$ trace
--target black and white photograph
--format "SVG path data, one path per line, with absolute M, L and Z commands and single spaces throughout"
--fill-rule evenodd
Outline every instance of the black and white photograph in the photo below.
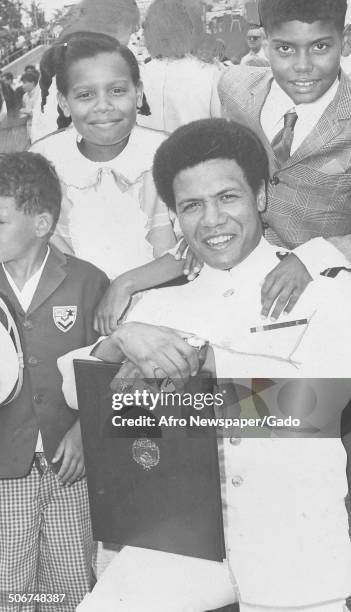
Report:
M 351 608 L 351 180 L 351 0 L 0 0 L 0 612 L 348 612 Z

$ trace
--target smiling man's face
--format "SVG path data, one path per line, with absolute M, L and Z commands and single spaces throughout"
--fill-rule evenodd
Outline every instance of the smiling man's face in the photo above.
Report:
M 262 232 L 259 214 L 265 207 L 265 189 L 263 183 L 256 196 L 253 192 L 241 168 L 233 159 L 212 159 L 180 171 L 174 179 L 173 188 L 177 213 L 184 236 L 192 251 L 211 267 L 222 269 L 230 269 L 245 259 L 258 244 L 261 238 Z

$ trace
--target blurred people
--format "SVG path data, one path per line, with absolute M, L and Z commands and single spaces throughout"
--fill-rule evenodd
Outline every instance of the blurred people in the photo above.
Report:
M 15 90 L 13 85 L 14 81 L 14 77 L 12 72 L 6 72 L 3 76 L 1 80 L 2 86 L 2 91 L 4 98 L 6 102 L 7 110 L 8 114 L 14 114 L 17 108 Z
M 205 62 L 210 63 L 215 63 L 220 70 L 223 70 L 226 66 L 231 65 L 232 61 L 227 57 L 226 52 L 226 48 L 224 40 L 220 38 L 217 38 L 211 34 L 205 33 L 201 38 L 198 49 L 197 54 L 198 58 Z
M 27 71 L 22 75 L 21 79 L 23 86 L 24 92 L 22 100 L 22 104 L 20 110 L 20 116 L 27 118 L 27 128 L 29 139 L 31 139 L 31 128 L 33 112 L 36 102 L 40 97 L 40 89 L 38 86 L 38 77 L 37 73 L 31 71 Z
M 182 0 L 154 0 L 147 11 L 144 27 L 145 44 L 153 60 L 141 67 L 141 76 L 146 97 L 150 107 L 151 115 L 137 118 L 139 124 L 156 129 L 171 132 L 181 125 L 196 119 L 220 116 L 220 106 L 217 91 L 217 87 L 220 71 L 215 62 L 216 49 L 202 50 L 202 40 L 205 34 L 201 16 L 201 3 L 186 3 Z
M 0 81 L 0 123 L 4 121 L 6 119 L 7 115 L 7 108 L 3 87 L 2 81 Z
M 24 93 L 22 101 L 22 106 L 20 110 L 21 114 L 26 115 L 30 119 L 31 119 L 36 98 L 40 95 L 40 89 L 37 87 L 38 83 L 38 75 L 30 71 L 27 71 L 22 75 L 21 80 L 23 85 Z
M 24 68 L 24 72 L 37 72 L 37 69 L 35 65 L 33 64 L 26 64 Z
M 139 64 L 146 63 L 151 60 L 148 51 L 145 46 L 144 35 L 144 31 L 142 26 L 138 31 L 132 34 L 129 42 L 128 47 L 134 54 Z
M 245 64 L 261 66 L 270 66 L 269 62 L 263 48 L 264 33 L 259 26 L 254 25 L 248 30 L 247 37 L 247 42 L 249 49 L 249 53 L 243 56 L 241 60 L 241 64 Z M 253 63 L 257 60 L 260 60 L 260 63 Z

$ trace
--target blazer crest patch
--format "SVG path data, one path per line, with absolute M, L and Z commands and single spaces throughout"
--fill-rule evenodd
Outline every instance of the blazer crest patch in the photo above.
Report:
M 77 314 L 77 306 L 73 305 L 69 306 L 59 306 L 53 307 L 53 319 L 56 326 L 59 330 L 65 333 L 69 331 L 73 326 L 76 320 Z

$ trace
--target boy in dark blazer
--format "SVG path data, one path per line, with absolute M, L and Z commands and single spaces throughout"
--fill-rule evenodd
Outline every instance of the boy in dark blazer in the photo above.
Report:
M 41 155 L 30 153 L 16 153 L 0 157 L 0 292 L 10 300 L 15 309 L 22 338 L 24 361 L 23 387 L 17 398 L 0 409 L 0 592 L 3 600 L 0 605 L 2 612 L 18 610 L 32 611 L 54 609 L 56 604 L 62 611 L 71 612 L 91 586 L 93 549 L 79 419 L 77 413 L 68 407 L 61 392 L 61 378 L 56 365 L 58 356 L 97 339 L 93 329 L 93 312 L 109 283 L 105 274 L 87 262 L 65 255 L 48 243 L 60 213 L 61 189 L 55 170 Z M 10 596 L 15 593 L 27 594 L 27 599 L 20 602 Z
M 274 301 L 279 298 L 272 314 L 276 319 L 283 310 L 290 312 L 308 283 L 326 269 L 345 266 L 344 254 L 351 261 L 351 82 L 340 69 L 340 57 L 345 43 L 344 26 L 347 4 L 345 0 L 260 0 L 261 19 L 267 35 L 266 51 L 272 70 L 234 66 L 224 73 L 219 84 L 219 93 L 226 115 L 245 123 L 255 130 L 266 146 L 270 161 L 270 179 L 267 209 L 263 216 L 265 235 L 270 242 L 293 249 L 294 253 L 285 258 L 266 278 L 262 290 L 263 315 L 268 315 Z

